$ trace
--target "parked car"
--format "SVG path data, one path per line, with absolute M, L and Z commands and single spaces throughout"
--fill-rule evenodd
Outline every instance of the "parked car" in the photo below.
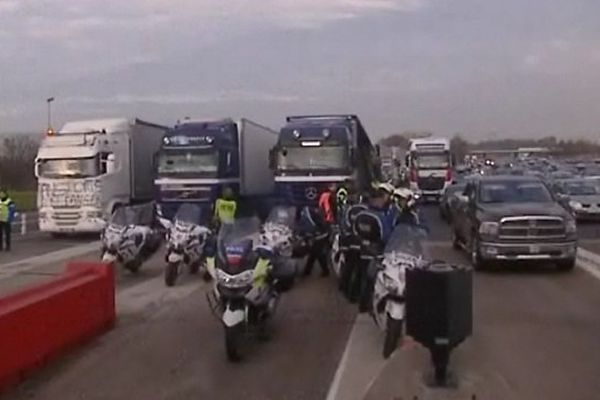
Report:
M 474 269 L 482 269 L 493 263 L 500 261 L 555 262 L 561 270 L 571 270 L 575 265 L 577 246 L 577 231 L 575 218 L 559 202 L 543 181 L 535 177 L 527 176 L 488 176 L 468 183 L 457 209 L 457 213 L 453 219 L 453 246 L 457 249 L 463 248 L 469 252 Z

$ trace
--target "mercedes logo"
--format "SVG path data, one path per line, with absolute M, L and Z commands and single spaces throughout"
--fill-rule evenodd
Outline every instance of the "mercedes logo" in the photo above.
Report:
M 309 187 L 305 189 L 305 195 L 307 199 L 312 200 L 316 199 L 318 193 L 316 188 L 314 187 Z

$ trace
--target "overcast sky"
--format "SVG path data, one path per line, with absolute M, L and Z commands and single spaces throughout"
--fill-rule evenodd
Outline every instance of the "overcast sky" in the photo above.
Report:
M 153 122 L 171 124 L 183 116 L 202 117 L 244 116 L 278 129 L 288 114 L 357 112 L 373 137 L 410 130 L 427 130 L 449 135 L 460 131 L 473 140 L 494 137 L 535 137 L 547 135 L 600 137 L 600 0 L 117 0 L 0 0 L 0 132 L 44 130 L 46 122 L 46 97 L 55 96 L 54 119 L 57 126 L 68 120 L 112 116 L 137 116 Z

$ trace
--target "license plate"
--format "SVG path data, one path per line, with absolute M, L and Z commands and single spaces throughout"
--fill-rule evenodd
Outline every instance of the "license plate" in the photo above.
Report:
M 530 253 L 532 254 L 536 254 L 540 253 L 540 246 L 538 245 L 530 245 Z

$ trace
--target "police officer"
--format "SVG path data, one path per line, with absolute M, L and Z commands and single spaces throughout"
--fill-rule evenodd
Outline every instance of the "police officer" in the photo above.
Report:
M 225 187 L 222 192 L 222 196 L 216 200 L 214 209 L 214 213 L 215 218 L 219 224 L 228 223 L 233 223 L 236 214 L 237 208 L 237 203 L 234 198 L 233 190 L 229 187 Z
M 417 209 L 415 196 L 411 190 L 406 188 L 396 188 L 393 193 L 393 198 L 396 209 L 398 210 L 397 215 L 396 224 L 405 224 L 426 227 L 424 221 Z
M 319 263 L 322 271 L 321 275 L 324 277 L 329 276 L 329 271 L 327 259 L 327 253 L 329 242 L 329 224 L 326 222 L 321 210 L 317 208 L 305 207 L 301 210 L 300 219 L 300 224 L 305 234 L 309 236 L 310 244 L 307 261 L 304 271 L 305 276 L 310 275 L 314 266 L 315 262 Z
M 322 193 L 319 198 L 318 204 L 319 208 L 323 214 L 323 216 L 328 224 L 333 224 L 335 219 L 336 211 L 335 207 L 336 203 L 335 197 L 336 191 L 336 185 L 333 183 L 328 186 L 327 190 Z
M 15 215 L 15 204 L 10 198 L 7 191 L 4 189 L 0 189 L 0 251 L 5 249 L 7 251 L 11 251 L 11 225 L 14 219 Z

